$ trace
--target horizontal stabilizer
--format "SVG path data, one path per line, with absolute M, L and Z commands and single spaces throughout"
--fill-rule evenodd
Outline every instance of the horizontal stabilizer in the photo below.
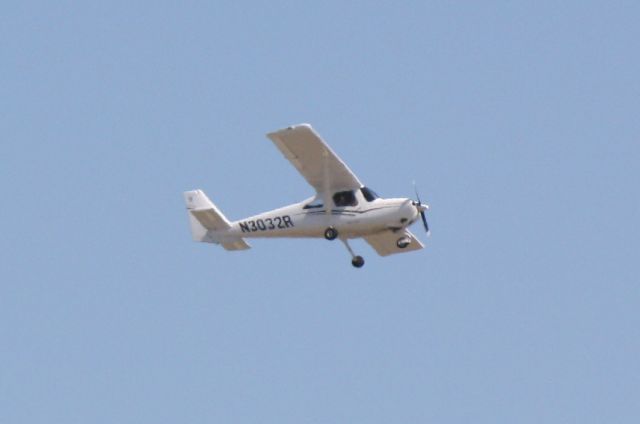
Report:
M 231 227 L 231 223 L 211 201 L 202 190 L 185 191 L 184 196 L 189 215 L 192 237 L 196 241 L 220 244 L 227 250 L 244 250 L 251 247 L 242 238 L 230 236 L 225 234 Z
M 202 190 L 193 190 L 184 193 L 187 208 L 190 212 L 202 225 L 205 229 L 215 231 L 223 231 L 231 228 L 230 222 L 226 218 L 210 200 Z
M 222 242 L 221 245 L 227 250 L 245 250 L 250 248 L 251 247 L 244 239 L 240 238 L 233 238 L 235 239 L 230 239 Z
M 207 209 L 200 209 L 190 210 L 190 213 L 208 230 L 217 231 L 221 231 L 229 229 L 230 227 L 229 223 L 225 221 L 224 216 L 222 216 L 214 209 L 211 208 Z

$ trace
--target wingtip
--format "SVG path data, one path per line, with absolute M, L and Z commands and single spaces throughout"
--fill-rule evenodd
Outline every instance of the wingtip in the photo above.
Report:
M 311 124 L 307 123 L 299 123 L 301 124 L 297 124 L 293 125 L 280 129 L 267 133 L 267 136 L 270 137 L 271 135 L 275 135 L 281 133 L 304 128 L 313 131 Z
M 298 124 L 292 125 L 286 128 L 288 130 L 294 130 L 300 128 L 306 128 L 310 129 L 312 128 L 311 124 L 307 123 L 302 123 Z

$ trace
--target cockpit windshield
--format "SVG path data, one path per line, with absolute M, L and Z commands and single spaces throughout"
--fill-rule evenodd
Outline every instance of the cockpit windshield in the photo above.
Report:
M 379 197 L 375 192 L 367 187 L 362 187 L 361 189 L 361 193 L 362 193 L 364 198 L 369 202 L 371 202 Z

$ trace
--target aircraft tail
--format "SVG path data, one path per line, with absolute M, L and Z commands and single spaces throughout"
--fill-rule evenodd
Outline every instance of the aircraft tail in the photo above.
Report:
M 214 243 L 220 244 L 227 250 L 243 250 L 251 247 L 240 237 L 224 235 L 231 227 L 231 223 L 211 201 L 202 190 L 184 191 L 184 196 L 190 221 L 190 225 L 192 236 L 194 241 Z

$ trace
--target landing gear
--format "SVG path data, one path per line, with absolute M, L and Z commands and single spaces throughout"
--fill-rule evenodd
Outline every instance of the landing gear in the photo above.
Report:
M 411 242 L 411 239 L 408 237 L 403 237 L 399 239 L 398 239 L 396 243 L 398 248 L 403 249 L 407 247 L 408 247 Z
M 352 265 L 357 268 L 361 268 L 364 264 L 365 262 L 363 257 L 355 254 L 346 239 L 341 239 L 341 240 L 345 245 L 349 252 L 352 256 Z
M 365 262 L 362 256 L 355 256 L 352 260 L 352 265 L 357 268 L 361 268 L 363 266 Z
M 332 227 L 328 227 L 325 231 L 324 233 L 324 237 L 328 240 L 334 240 L 338 237 L 338 233 L 336 229 Z

